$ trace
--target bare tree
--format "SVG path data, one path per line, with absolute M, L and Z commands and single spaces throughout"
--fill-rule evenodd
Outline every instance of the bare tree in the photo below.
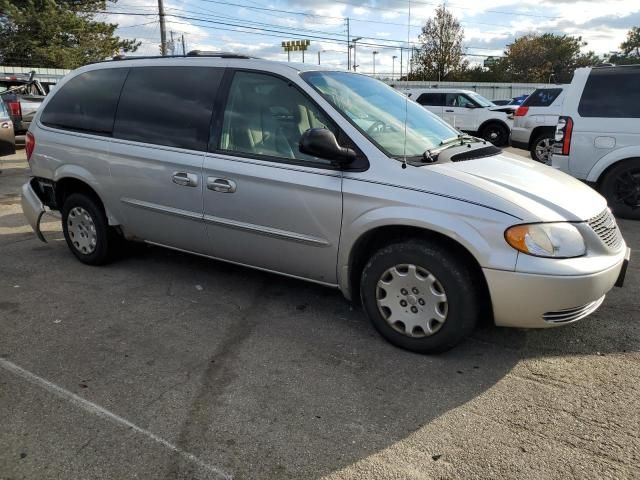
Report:
M 416 58 L 416 71 L 414 76 L 418 79 L 443 80 L 463 71 L 467 68 L 468 63 L 464 57 L 464 32 L 458 20 L 447 10 L 445 6 L 441 5 L 436 9 L 434 17 L 428 19 L 423 27 L 419 39 L 421 43 Z

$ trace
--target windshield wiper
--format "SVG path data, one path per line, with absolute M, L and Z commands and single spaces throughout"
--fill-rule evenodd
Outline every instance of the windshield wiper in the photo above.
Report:
M 473 137 L 462 133 L 454 137 L 441 141 L 439 145 L 431 149 L 427 149 L 423 154 L 422 158 L 425 163 L 432 163 L 436 162 L 440 153 L 445 150 L 456 146 L 460 146 L 464 145 L 466 140 L 469 143 L 475 143 L 477 140 Z

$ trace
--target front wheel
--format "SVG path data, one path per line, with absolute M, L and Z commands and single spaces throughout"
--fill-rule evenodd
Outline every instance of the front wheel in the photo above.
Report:
M 609 205 L 615 215 L 624 218 L 640 220 L 640 159 L 635 158 L 620 162 L 608 171 L 602 181 L 600 189 L 601 194 L 606 198 Z
M 490 142 L 496 146 L 502 146 L 506 145 L 509 136 L 509 132 L 508 128 L 504 125 L 496 122 L 492 122 L 484 126 L 480 132 L 480 136 L 484 139 Z
M 361 282 L 361 298 L 366 314 L 380 334 L 391 343 L 405 349 L 421 353 L 436 353 L 450 349 L 472 333 L 480 313 L 480 296 L 471 271 L 454 255 L 441 245 L 419 240 L 411 240 L 384 247 L 373 255 L 363 270 Z

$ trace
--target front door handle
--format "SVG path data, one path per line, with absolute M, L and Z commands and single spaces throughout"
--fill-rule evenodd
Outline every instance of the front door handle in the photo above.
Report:
M 196 187 L 198 184 L 198 177 L 196 174 L 184 172 L 174 172 L 172 179 L 173 183 L 182 186 Z
M 214 191 L 224 193 L 234 193 L 236 190 L 236 183 L 232 180 L 221 178 L 208 177 L 207 182 L 207 188 Z
M 453 113 L 455 111 L 453 110 L 445 110 L 445 112 L 449 113 Z

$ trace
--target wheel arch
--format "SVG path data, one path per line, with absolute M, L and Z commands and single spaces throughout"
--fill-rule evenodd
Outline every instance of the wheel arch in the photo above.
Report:
M 344 279 L 347 284 L 343 286 L 343 292 L 346 285 L 348 292 L 344 294 L 358 305 L 360 301 L 359 291 L 362 272 L 369 258 L 378 250 L 389 244 L 411 239 L 421 239 L 438 244 L 453 252 L 456 257 L 464 259 L 464 263 L 470 267 L 476 283 L 479 287 L 482 300 L 483 318 L 493 320 L 493 316 L 490 293 L 486 279 L 478 260 L 468 248 L 458 241 L 438 231 L 417 226 L 397 224 L 393 225 L 377 226 L 363 233 L 355 240 L 350 251 L 347 272 L 348 278 Z
M 481 123 L 478 128 L 478 133 L 481 133 L 484 128 L 491 124 L 498 124 L 502 126 L 507 129 L 507 131 L 511 132 L 511 129 L 507 123 L 504 120 L 496 118 L 489 118 Z
M 599 159 L 593 166 L 587 176 L 586 181 L 595 184 L 599 186 L 606 173 L 613 167 L 621 162 L 640 158 L 640 148 L 635 146 L 631 147 L 627 147 L 613 151 Z
M 554 137 L 556 128 L 555 126 L 536 126 L 532 131 L 529 140 L 529 151 L 533 148 L 534 143 L 541 134 L 545 133 L 549 133 Z
M 54 191 L 56 206 L 60 211 L 67 197 L 72 194 L 77 193 L 81 193 L 93 198 L 104 212 L 107 217 L 108 223 L 111 226 L 120 224 L 119 223 L 107 208 L 105 204 L 97 190 L 85 180 L 72 175 L 67 176 L 62 176 L 55 181 L 55 187 Z

